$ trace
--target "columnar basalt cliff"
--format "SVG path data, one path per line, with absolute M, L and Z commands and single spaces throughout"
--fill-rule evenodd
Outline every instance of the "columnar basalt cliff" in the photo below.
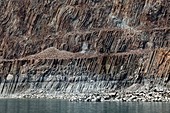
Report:
M 170 6 L 170 1 L 166 0 L 2 0 L 0 3 L 0 84 L 0 92 L 2 96 L 20 95 L 22 94 L 27 96 L 40 94 L 42 96 L 47 95 L 51 95 L 55 96 L 65 94 L 65 95 L 78 94 L 91 94 L 95 93 L 102 94 L 117 92 L 140 92 L 144 93 L 149 92 L 164 92 L 166 96 L 170 101 L 170 94 L 167 92 L 170 91 Z

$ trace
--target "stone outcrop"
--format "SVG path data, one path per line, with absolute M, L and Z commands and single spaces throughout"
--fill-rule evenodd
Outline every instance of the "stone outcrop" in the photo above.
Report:
M 61 94 L 78 94 L 85 93 L 89 94 L 93 93 L 122 92 L 148 92 L 152 91 L 159 92 L 166 92 L 170 90 L 170 6 L 169 8 L 170 2 L 167 0 L 4 0 L 0 2 L 0 87 L 0 91 L 1 95 L 23 94 L 41 93 L 58 95 Z M 139 84 L 137 88 L 135 84 Z

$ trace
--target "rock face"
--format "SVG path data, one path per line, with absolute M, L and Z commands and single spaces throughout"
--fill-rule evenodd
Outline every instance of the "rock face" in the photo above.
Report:
M 0 87 L 0 91 L 1 95 L 24 94 L 39 92 L 56 95 L 61 94 L 102 93 L 119 91 L 122 92 L 138 92 L 142 91 L 147 92 L 151 91 L 164 92 L 170 90 L 170 6 L 170 2 L 167 0 L 4 0 L 0 2 Z

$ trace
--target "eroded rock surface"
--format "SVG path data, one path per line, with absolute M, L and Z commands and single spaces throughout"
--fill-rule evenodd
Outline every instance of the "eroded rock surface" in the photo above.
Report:
M 24 94 L 37 94 L 35 93 L 56 95 L 63 94 L 85 94 L 115 92 L 148 92 L 152 91 L 159 92 L 165 92 L 169 96 L 170 84 L 170 2 L 167 0 L 4 0 L 0 2 L 0 88 L 1 95 Z M 140 85 L 137 87 L 132 87 L 136 84 Z

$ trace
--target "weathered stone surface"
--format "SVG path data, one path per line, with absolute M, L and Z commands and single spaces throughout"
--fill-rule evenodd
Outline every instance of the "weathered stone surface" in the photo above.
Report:
M 42 91 L 45 91 L 40 94 L 55 94 L 55 95 L 71 93 L 76 94 L 85 93 L 89 94 L 94 93 L 104 93 L 117 91 L 124 92 L 156 91 L 161 92 L 167 92 L 170 88 L 170 14 L 170 2 L 166 0 L 21 0 L 4 0 L 0 2 L 0 87 L 0 92 L 2 95 L 22 93 L 24 94 L 33 93 L 38 94 Z M 13 75 L 9 80 L 9 75 Z

